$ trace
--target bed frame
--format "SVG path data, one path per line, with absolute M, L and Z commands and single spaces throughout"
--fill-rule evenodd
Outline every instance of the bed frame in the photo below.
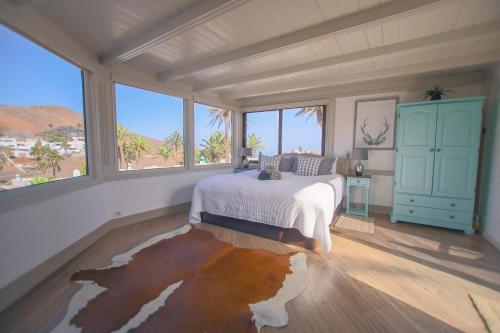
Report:
M 301 245 L 308 249 L 316 249 L 318 244 L 316 240 L 303 236 L 297 229 L 291 228 L 286 228 L 240 219 L 224 216 L 212 214 L 205 212 L 201 212 L 201 218 L 202 222 L 242 232 L 290 244 Z M 336 172 L 344 176 L 349 172 L 349 161 L 345 159 L 338 159 Z M 342 212 L 343 202 L 343 198 L 335 211 L 332 223 L 334 224 Z M 312 156 L 316 157 L 319 155 L 307 154 L 302 154 L 305 156 Z

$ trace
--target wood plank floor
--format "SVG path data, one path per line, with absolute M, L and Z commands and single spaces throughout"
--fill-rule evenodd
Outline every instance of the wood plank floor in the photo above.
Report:
M 279 329 L 265 327 L 262 332 L 479 332 L 486 331 L 468 296 L 471 292 L 486 298 L 500 300 L 500 253 L 480 236 L 467 236 L 459 232 L 404 223 L 393 225 L 388 220 L 388 216 L 375 216 L 375 235 L 353 232 L 341 229 L 332 231 L 333 249 L 329 254 L 316 253 L 300 248 L 210 225 L 203 224 L 198 227 L 212 232 L 220 239 L 241 247 L 264 248 L 280 253 L 296 250 L 304 251 L 308 255 L 309 279 L 307 290 L 286 305 L 289 316 L 289 326 Z M 187 222 L 187 213 L 151 220 L 117 229 L 106 235 L 55 273 L 18 302 L 0 314 L 0 332 L 48 332 L 63 317 L 67 304 L 79 287 L 68 282 L 71 274 L 80 269 L 93 268 L 108 265 L 111 257 L 128 249 L 155 235 L 174 229 Z

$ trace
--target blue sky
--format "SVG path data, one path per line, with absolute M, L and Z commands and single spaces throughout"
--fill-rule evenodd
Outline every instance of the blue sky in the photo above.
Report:
M 77 67 L 0 24 L 0 44 L 2 48 L 0 55 L 0 104 L 13 105 L 61 105 L 78 112 L 83 113 L 83 104 L 81 70 Z M 122 123 L 133 132 L 160 140 L 164 139 L 175 130 L 183 132 L 183 99 L 128 86 L 116 84 L 116 103 L 118 123 Z M 293 115 L 300 109 L 287 109 L 283 115 L 283 152 L 290 151 L 300 146 L 305 150 L 321 150 L 321 131 L 313 117 L 306 122 L 304 117 L 297 118 Z M 260 136 L 265 146 L 267 154 L 276 154 L 278 150 L 278 112 L 249 113 L 248 135 L 253 132 Z M 203 139 L 219 128 L 209 126 L 210 116 L 207 105 L 195 103 L 195 142 L 198 146 Z
M 61 105 L 81 113 L 83 108 L 81 70 L 77 67 L 39 46 L 2 25 L 0 25 L 0 104 L 13 105 Z

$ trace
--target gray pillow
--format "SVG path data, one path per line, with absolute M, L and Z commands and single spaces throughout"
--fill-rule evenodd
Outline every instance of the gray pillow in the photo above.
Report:
M 332 174 L 331 170 L 336 159 L 335 157 L 331 157 L 329 158 L 325 158 L 321 161 L 318 172 L 318 175 L 327 175 Z
M 279 167 L 279 171 L 284 172 L 292 172 L 296 159 L 296 157 L 282 157 L 280 163 Z
M 328 157 L 330 158 L 323 158 L 323 159 L 320 164 L 318 172 L 318 175 L 327 175 L 332 174 L 331 170 L 337 158 L 333 157 Z M 298 165 L 296 158 L 295 160 L 292 168 L 292 172 L 296 173 Z

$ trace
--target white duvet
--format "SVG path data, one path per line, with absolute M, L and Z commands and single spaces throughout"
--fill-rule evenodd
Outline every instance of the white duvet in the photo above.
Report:
M 344 187 L 344 178 L 339 175 L 309 176 L 298 176 L 288 172 L 282 172 L 282 180 L 258 180 L 258 171 L 246 171 L 246 172 L 209 177 L 200 181 L 194 189 L 191 210 L 189 219 L 191 224 L 201 222 L 200 213 L 205 211 L 209 213 L 282 227 L 298 229 L 304 236 L 318 240 L 321 245 L 323 251 L 329 252 L 332 246 L 329 228 L 336 208 L 341 203 Z

